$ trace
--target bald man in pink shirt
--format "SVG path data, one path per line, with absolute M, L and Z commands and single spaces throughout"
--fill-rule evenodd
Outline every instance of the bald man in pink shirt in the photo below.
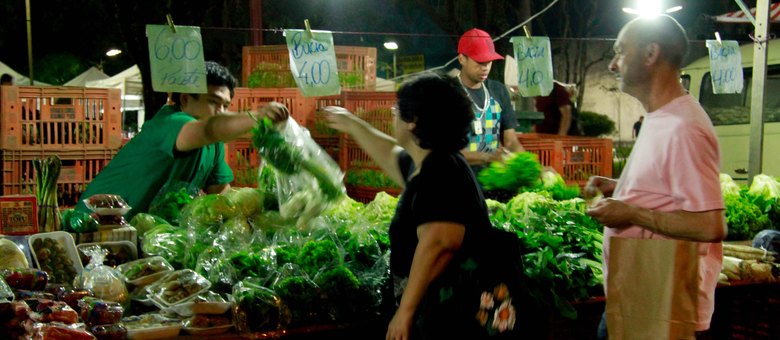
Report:
M 621 90 L 639 100 L 648 113 L 625 168 L 617 181 L 603 177 L 591 177 L 585 189 L 585 197 L 594 197 L 599 191 L 605 196 L 590 208 L 587 212 L 605 226 L 603 250 L 605 292 L 608 298 L 607 286 L 610 239 L 614 237 L 649 239 L 677 239 L 699 242 L 699 282 L 697 331 L 708 330 L 714 307 L 714 293 L 722 260 L 722 241 L 727 233 L 722 196 L 719 183 L 719 148 L 711 121 L 697 101 L 684 90 L 679 81 L 680 70 L 688 43 L 685 30 L 670 16 L 660 16 L 652 19 L 641 18 L 631 21 L 622 29 L 614 46 L 615 55 L 608 68 L 619 76 Z

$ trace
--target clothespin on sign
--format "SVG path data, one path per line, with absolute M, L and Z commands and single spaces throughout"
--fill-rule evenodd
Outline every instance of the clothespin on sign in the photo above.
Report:
M 166 14 L 166 18 L 169 26 L 174 34 L 176 33 L 176 29 L 174 23 L 170 14 Z
M 722 42 L 719 32 L 716 31 L 715 33 L 715 37 L 718 44 L 718 45 L 722 47 Z
M 529 31 L 526 24 L 525 26 L 524 24 L 523 29 L 525 33 L 526 38 L 531 39 L 531 36 Z
M 309 38 L 312 39 L 313 39 L 313 34 L 311 30 L 310 24 L 308 19 L 305 19 L 304 22 L 306 33 L 307 33 Z

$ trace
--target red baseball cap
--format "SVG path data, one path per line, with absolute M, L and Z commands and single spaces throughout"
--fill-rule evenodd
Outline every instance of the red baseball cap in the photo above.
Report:
M 474 60 L 481 63 L 504 59 L 503 57 L 495 52 L 495 47 L 490 35 L 486 32 L 477 28 L 473 28 L 462 35 L 459 40 L 458 47 L 458 53 L 465 55 Z

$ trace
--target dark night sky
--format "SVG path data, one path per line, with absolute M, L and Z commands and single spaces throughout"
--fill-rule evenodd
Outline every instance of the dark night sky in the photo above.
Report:
M 381 47 L 385 40 L 393 39 L 400 43 L 399 54 L 425 54 L 428 67 L 437 66 L 453 57 L 456 47 L 457 36 L 447 34 L 421 10 L 411 18 L 401 16 L 391 0 L 266 0 L 264 11 L 266 27 L 302 28 L 305 17 L 311 20 L 314 29 L 338 31 L 365 32 L 361 34 L 333 34 L 336 45 L 360 45 L 377 47 L 380 63 L 390 59 L 390 54 Z M 32 4 L 34 51 L 36 62 L 36 74 L 42 59 L 53 54 L 66 52 L 75 55 L 85 68 L 99 63 L 104 52 L 110 48 L 122 45 L 118 26 L 108 13 L 101 0 L 30 0 Z M 685 6 L 683 10 L 673 14 L 689 31 L 690 39 L 708 39 L 716 28 L 725 38 L 745 39 L 748 25 L 716 27 L 704 17 L 738 9 L 733 0 L 689 0 L 685 1 L 667 0 L 667 7 L 678 4 Z M 0 4 L 0 60 L 23 74 L 27 69 L 27 51 L 24 15 L 24 0 L 2 0 Z M 620 27 L 633 17 L 622 12 L 619 8 L 633 5 L 635 0 L 602 0 L 605 7 L 598 18 L 597 30 L 590 35 L 603 38 L 614 38 Z M 213 42 L 216 46 L 228 35 L 248 42 L 248 32 L 242 29 L 232 30 L 204 27 L 202 31 L 205 43 Z M 105 72 L 112 75 L 135 63 L 130 56 L 124 54 L 114 60 L 103 57 Z M 281 34 L 265 32 L 266 44 L 282 44 Z M 193 0 L 204 7 L 221 5 L 222 1 Z M 549 25 L 560 18 L 548 16 L 542 19 Z M 158 16 L 163 24 L 164 13 L 150 13 L 150 16 Z M 178 24 L 187 24 L 186 19 L 174 17 Z M 245 28 L 246 24 L 234 25 L 233 28 Z M 746 1 L 751 7 L 756 1 Z M 236 10 L 245 12 L 248 6 Z M 393 32 L 403 35 L 380 34 Z M 523 34 L 521 29 L 512 35 Z M 240 4 L 249 1 L 233 1 Z

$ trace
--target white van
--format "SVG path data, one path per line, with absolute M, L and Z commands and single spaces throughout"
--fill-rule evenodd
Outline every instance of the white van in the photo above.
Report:
M 750 116 L 752 81 L 753 44 L 741 45 L 741 54 L 745 83 L 741 94 L 713 94 L 710 73 L 709 57 L 704 57 L 693 62 L 682 69 L 682 82 L 689 91 L 702 105 L 714 124 L 721 150 L 721 172 L 731 175 L 735 179 L 746 180 L 749 154 L 750 134 L 749 120 Z M 761 172 L 773 176 L 780 176 L 780 105 L 780 40 L 771 40 L 768 45 L 767 80 L 765 84 L 764 113 L 765 118 L 763 152 L 763 168 Z

